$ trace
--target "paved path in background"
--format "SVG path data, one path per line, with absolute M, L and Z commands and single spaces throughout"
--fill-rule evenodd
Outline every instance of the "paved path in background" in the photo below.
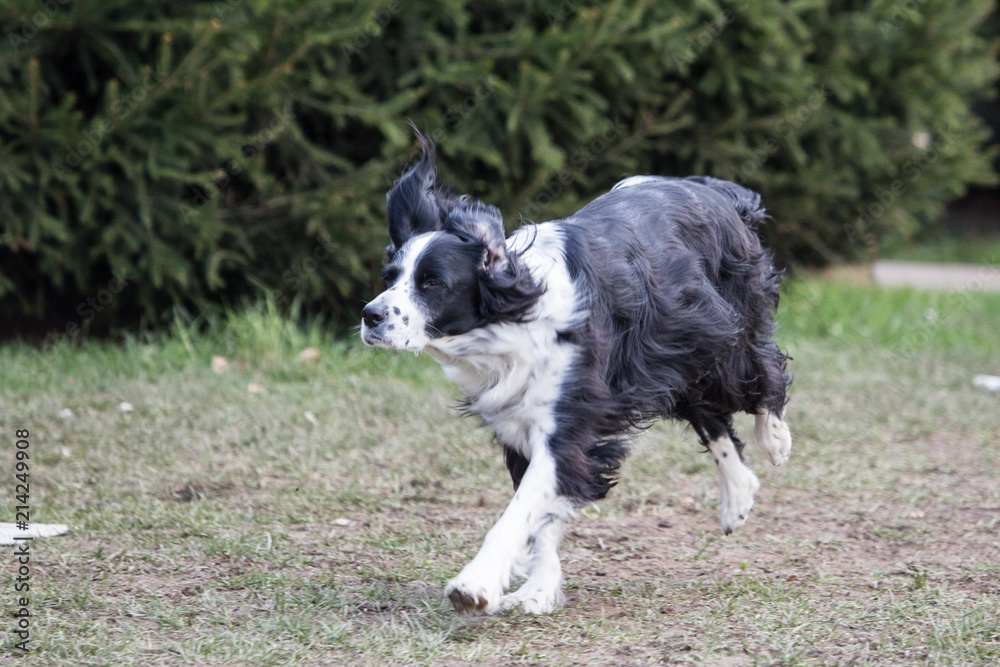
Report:
M 924 262 L 914 262 L 879 260 L 872 265 L 871 269 L 873 281 L 879 286 L 906 286 L 923 289 L 1000 292 L 1000 266 L 981 264 L 943 264 Z

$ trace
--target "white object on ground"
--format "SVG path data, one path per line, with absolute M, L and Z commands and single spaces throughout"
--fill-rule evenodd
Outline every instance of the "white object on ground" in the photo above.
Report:
M 67 533 L 68 529 L 67 525 L 63 524 L 53 524 L 29 523 L 27 531 L 18 529 L 16 524 L 12 523 L 0 523 L 0 545 L 14 545 L 20 542 L 14 538 L 40 538 L 58 536 Z
M 1000 391 L 1000 376 L 981 374 L 973 376 L 972 384 L 976 387 L 984 389 L 988 391 L 995 392 Z

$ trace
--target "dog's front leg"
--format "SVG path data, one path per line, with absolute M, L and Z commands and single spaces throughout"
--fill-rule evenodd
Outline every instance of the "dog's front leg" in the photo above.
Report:
M 481 548 L 474 559 L 446 586 L 445 593 L 457 611 L 483 611 L 492 613 L 500 610 L 503 591 L 509 586 L 513 568 L 523 556 L 530 540 L 535 540 L 530 578 L 537 580 L 538 566 L 544 564 L 544 570 L 550 573 L 545 582 L 556 586 L 556 591 L 549 591 L 544 604 L 525 608 L 525 611 L 551 611 L 558 599 L 561 573 L 558 569 L 558 539 L 561 535 L 560 521 L 573 512 L 572 503 L 557 493 L 556 463 L 543 442 L 534 448 L 529 465 L 512 500 L 500 518 L 488 533 Z M 551 563 L 555 557 L 555 569 Z
M 563 535 L 563 519 L 551 514 L 552 519 L 536 532 L 532 541 L 531 564 L 527 579 L 517 591 L 501 597 L 501 609 L 509 609 L 520 607 L 524 613 L 535 614 L 549 613 L 562 604 L 565 598 L 562 589 L 563 579 L 558 549 Z

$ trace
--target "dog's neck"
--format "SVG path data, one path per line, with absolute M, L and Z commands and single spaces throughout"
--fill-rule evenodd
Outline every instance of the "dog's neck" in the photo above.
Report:
M 467 409 L 481 417 L 496 433 L 501 442 L 530 458 L 532 436 L 550 434 L 555 428 L 555 406 L 562 385 L 577 351 L 576 346 L 560 342 L 555 328 L 543 322 L 537 321 L 519 325 L 503 324 L 482 328 L 461 336 L 437 339 L 423 349 L 442 364 L 446 377 L 455 382 L 468 399 Z
M 555 334 L 548 335 L 541 323 L 534 322 L 525 324 L 501 324 L 484 327 L 459 336 L 444 337 L 434 340 L 423 349 L 442 365 L 445 375 L 459 386 L 473 405 L 479 403 L 486 412 L 490 406 L 499 407 L 494 400 L 487 399 L 486 395 L 523 393 L 522 387 L 529 382 L 538 366 L 538 360 L 555 341 Z M 476 409 L 476 413 L 483 414 L 483 410 Z

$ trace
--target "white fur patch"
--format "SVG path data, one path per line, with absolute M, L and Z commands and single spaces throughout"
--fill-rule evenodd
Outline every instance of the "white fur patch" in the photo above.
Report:
M 563 521 L 554 519 L 535 534 L 532 549 L 533 558 L 527 580 L 514 592 L 501 598 L 500 605 L 501 609 L 509 609 L 520 607 L 522 612 L 532 614 L 540 614 L 549 613 L 564 603 L 565 598 L 562 590 L 563 578 L 558 549 L 563 535 Z
M 730 534 L 745 523 L 753 504 L 754 493 L 759 489 L 759 482 L 756 476 L 741 460 L 733 442 L 726 434 L 718 439 L 709 443 L 708 448 L 716 462 L 719 474 L 720 494 L 719 512 L 722 525 L 726 534 Z
M 790 432 L 786 422 L 778 414 L 768 411 L 756 414 L 755 419 L 755 438 L 760 448 L 768 457 L 774 466 L 782 466 L 789 458 L 792 445 Z
M 663 178 L 655 176 L 646 176 L 641 175 L 637 176 L 634 176 L 624 179 L 613 186 L 612 190 L 615 190 L 630 187 L 648 183 L 662 182 Z
M 386 313 L 386 320 L 379 327 L 379 334 L 375 337 L 364 322 L 362 322 L 361 337 L 366 343 L 384 348 L 419 352 L 431 339 L 427 332 L 427 315 L 413 297 L 416 292 L 415 269 L 420 256 L 434 238 L 443 232 L 430 232 L 411 237 L 401 249 L 400 273 L 391 287 L 380 294 L 370 304 L 381 309 Z
M 518 490 L 501 517 L 488 533 L 481 548 L 474 559 L 446 586 L 445 593 L 457 611 L 482 611 L 493 613 L 501 610 L 501 595 L 510 583 L 511 576 L 522 552 L 530 539 L 552 541 L 552 536 L 540 529 L 572 514 L 572 505 L 570 500 L 557 496 L 556 464 L 543 441 L 535 450 Z M 529 578 L 541 567 L 546 572 L 535 579 L 535 586 L 543 579 L 547 585 L 541 588 L 548 590 L 551 578 L 551 549 L 547 544 L 543 551 L 535 550 Z
M 582 315 L 578 312 L 576 291 L 561 256 L 563 239 L 554 227 L 541 225 L 515 233 L 508 241 L 508 248 L 531 243 L 530 249 L 521 257 L 535 278 L 547 287 L 525 324 L 498 324 L 474 330 L 462 335 L 437 338 L 428 342 L 424 350 L 441 363 L 446 377 L 456 383 L 469 399 L 471 409 L 496 431 L 500 441 L 530 459 L 535 446 L 529 441 L 530 429 L 537 428 L 544 434 L 551 434 L 555 428 L 554 408 L 566 376 L 578 351 L 577 347 L 558 340 L 558 333 L 572 326 Z

